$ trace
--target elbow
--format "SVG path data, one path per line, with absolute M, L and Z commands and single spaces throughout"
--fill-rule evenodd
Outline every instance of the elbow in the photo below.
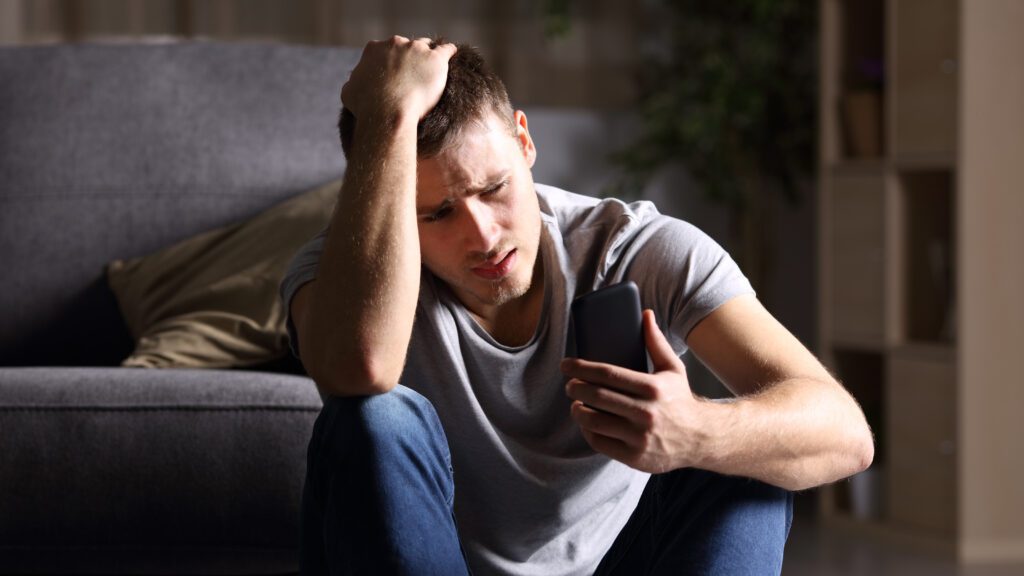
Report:
M 301 345 L 296 347 L 305 370 L 314 381 L 321 394 L 333 396 L 369 396 L 387 393 L 397 385 L 404 367 L 404 353 L 398 354 L 376 340 L 338 320 L 335 315 L 317 306 L 315 287 L 321 284 L 314 282 L 303 286 L 293 297 L 290 305 L 296 334 Z
M 800 467 L 795 470 L 794 474 L 784 479 L 778 486 L 793 491 L 801 491 L 845 479 L 865 471 L 872 465 L 875 455 L 875 443 L 870 427 L 865 423 L 858 426 L 846 426 L 847 433 L 835 437 L 836 443 L 828 450 L 824 460 L 819 460 L 803 463 L 808 467 Z
M 861 411 L 859 417 L 853 420 L 857 424 L 850 427 L 852 432 L 848 438 L 847 442 L 852 468 L 850 475 L 859 473 L 867 469 L 872 465 L 875 455 L 875 440 L 873 432 L 864 415 Z
M 397 381 L 380 380 L 348 374 L 339 374 L 332 377 L 313 377 L 319 391 L 324 395 L 344 397 L 371 396 L 388 393 L 397 385 Z
M 865 423 L 864 430 L 858 439 L 856 446 L 856 456 L 858 464 L 855 473 L 862 472 L 871 466 L 873 462 L 875 454 L 875 444 L 873 434 Z
M 360 358 L 347 361 L 317 363 L 317 367 L 307 366 L 307 370 L 321 393 L 326 395 L 347 397 L 354 396 L 370 396 L 388 393 L 398 384 L 400 373 L 393 368 L 371 358 Z

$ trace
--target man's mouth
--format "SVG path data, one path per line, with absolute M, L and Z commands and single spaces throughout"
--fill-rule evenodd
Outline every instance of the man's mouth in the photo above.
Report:
M 472 268 L 472 272 L 482 278 L 489 280 L 494 280 L 502 278 L 510 273 L 517 261 L 518 253 L 518 249 L 513 249 L 508 252 L 483 263 Z

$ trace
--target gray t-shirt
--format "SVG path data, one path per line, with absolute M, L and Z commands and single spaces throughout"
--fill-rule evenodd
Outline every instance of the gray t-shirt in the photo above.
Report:
M 544 306 L 536 334 L 524 347 L 502 346 L 480 327 L 443 282 L 423 270 L 414 327 L 401 383 L 431 400 L 445 428 L 452 454 L 456 485 L 455 513 L 462 542 L 474 573 L 556 576 L 592 573 L 636 507 L 649 476 L 591 450 L 570 415 L 570 402 L 564 391 L 566 380 L 558 368 L 562 358 L 575 352 L 570 328 L 569 313 L 572 298 L 620 281 L 633 280 L 639 286 L 642 307 L 652 309 L 677 354 L 686 353 L 685 335 L 705 316 L 732 297 L 754 291 L 727 253 L 700 230 L 682 221 L 659 214 L 651 202 L 627 204 L 612 199 L 600 200 L 537 184 L 542 224 L 540 255 L 545 273 Z M 281 286 L 286 304 L 302 284 L 314 279 L 325 233 L 321 233 L 297 254 Z M 289 319 L 293 350 L 297 350 L 296 334 Z

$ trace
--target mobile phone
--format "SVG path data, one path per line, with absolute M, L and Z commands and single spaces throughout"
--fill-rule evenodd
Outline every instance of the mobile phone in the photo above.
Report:
M 642 316 L 638 287 L 633 281 L 627 281 L 602 288 L 579 297 L 572 302 L 571 310 L 577 357 L 582 359 L 616 365 L 640 372 L 648 372 L 647 354 L 642 329 Z

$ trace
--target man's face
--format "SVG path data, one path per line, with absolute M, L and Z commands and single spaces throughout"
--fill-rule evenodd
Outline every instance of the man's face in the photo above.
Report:
M 491 114 L 465 128 L 455 145 L 433 158 L 419 160 L 417 168 L 417 216 L 422 262 L 435 275 L 447 283 L 461 302 L 477 315 L 488 316 L 502 306 L 526 294 L 531 285 L 538 249 L 541 223 L 538 202 L 530 170 L 536 158 L 536 152 L 528 131 L 525 114 L 516 111 L 516 135 L 511 134 L 506 123 Z

